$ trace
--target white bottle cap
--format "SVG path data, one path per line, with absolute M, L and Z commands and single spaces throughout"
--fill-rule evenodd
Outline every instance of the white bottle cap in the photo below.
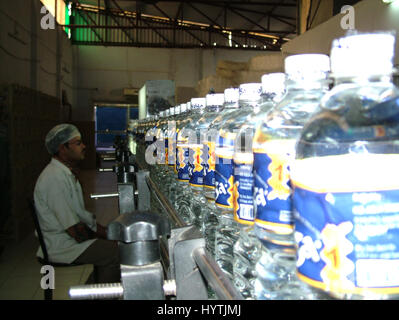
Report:
M 172 106 L 169 110 L 169 115 L 174 115 L 175 113 L 174 114 L 174 109 Z
M 191 102 L 192 101 L 190 101 L 186 103 L 186 110 L 191 110 L 192 109 Z
M 191 101 L 191 108 L 193 109 L 197 109 L 205 107 L 206 103 L 206 99 L 204 98 L 192 98 Z
M 270 73 L 262 76 L 261 80 L 262 82 L 262 88 L 263 94 L 271 94 L 276 93 L 274 94 L 281 95 L 285 90 L 285 85 L 286 75 L 283 73 Z
M 260 83 L 244 83 L 246 84 L 241 84 L 239 87 L 239 100 L 248 100 L 252 101 L 257 100 L 259 99 L 262 93 L 262 84 Z
M 181 104 L 180 105 L 180 113 L 183 113 L 187 111 L 187 104 L 185 103 Z
M 238 102 L 239 98 L 239 88 L 228 88 L 224 90 L 224 102 L 227 103 L 234 103 Z
M 206 106 L 222 106 L 224 103 L 224 94 L 218 93 L 214 93 L 216 94 L 207 94 L 206 97 Z
M 164 114 L 167 118 L 170 114 L 170 111 L 171 110 L 168 109 L 164 110 L 165 114 Z
M 393 63 L 395 40 L 394 34 L 389 33 L 370 33 L 366 34 L 359 34 L 349 35 L 345 37 L 333 40 L 331 54 L 331 70 L 334 77 L 348 77 L 359 76 L 382 75 L 390 75 L 393 71 Z
M 174 107 L 174 109 L 175 115 L 179 115 L 180 113 L 180 105 L 178 105 Z
M 327 75 L 330 70 L 330 60 L 328 56 L 323 54 L 300 54 L 296 55 L 288 56 L 285 60 L 285 72 L 288 78 L 295 81 L 308 80 L 319 80 L 326 79 Z
M 164 111 L 160 111 L 159 113 L 159 117 L 163 118 L 164 116 Z

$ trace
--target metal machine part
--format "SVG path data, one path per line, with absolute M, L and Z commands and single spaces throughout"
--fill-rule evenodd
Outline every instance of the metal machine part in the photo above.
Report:
M 207 281 L 209 285 L 214 291 L 219 300 L 242 300 L 244 299 L 241 295 L 232 284 L 230 280 L 226 277 L 224 273 L 214 259 L 209 254 L 204 247 L 196 247 L 193 252 L 193 258 L 196 264 L 201 271 L 202 274 Z
M 168 220 L 155 214 L 144 212 L 136 212 L 134 213 L 128 213 L 118 216 L 108 227 L 108 239 L 118 241 L 120 251 L 121 273 L 122 282 L 120 285 L 112 284 L 109 295 L 105 294 L 99 295 L 94 294 L 97 297 L 122 297 L 127 300 L 138 300 L 149 299 L 156 300 L 165 299 L 164 288 L 164 275 L 163 268 L 160 262 L 161 257 L 160 252 L 160 244 L 159 240 L 161 236 L 168 236 L 170 233 L 170 226 Z M 71 288 L 70 294 L 73 298 L 76 293 L 77 288 Z M 82 288 L 80 288 L 79 297 L 82 297 Z M 100 289 L 105 290 L 103 285 Z M 93 298 L 93 293 L 89 294 Z
M 125 214 L 132 213 L 136 210 L 135 202 L 136 204 L 134 192 L 135 194 L 135 192 L 133 183 L 118 183 L 117 187 L 118 191 L 118 195 L 119 213 L 121 214 Z
M 177 238 L 181 235 L 183 239 L 175 241 L 171 252 L 173 252 L 173 260 L 176 285 L 176 300 L 205 300 L 208 298 L 207 285 L 205 280 L 202 276 L 200 271 L 194 259 L 193 254 L 194 250 L 205 246 L 205 240 L 194 227 L 184 227 L 183 234 L 179 234 Z
M 214 260 L 207 255 L 204 248 L 204 240 L 198 230 L 193 226 L 187 226 L 170 230 L 169 220 L 152 213 L 138 212 L 137 213 L 121 215 L 109 225 L 108 238 L 119 242 L 121 265 L 121 276 L 122 282 L 118 284 L 82 286 L 71 287 L 70 292 L 71 299 L 98 299 L 121 298 L 129 300 L 146 299 L 156 300 L 165 299 L 167 295 L 175 295 L 177 300 L 204 300 L 208 299 L 207 288 L 207 281 L 221 299 L 243 299 L 229 282 Z M 160 237 L 170 235 L 168 246 L 170 263 L 169 268 L 170 280 L 164 280 L 164 270 L 160 262 Z
M 151 206 L 151 193 L 149 188 L 146 182 L 146 177 L 149 177 L 149 171 L 143 170 L 141 170 L 136 173 L 136 181 L 138 192 L 138 208 L 136 208 L 140 211 L 146 211 L 150 210 Z
M 164 273 L 163 268 L 160 262 L 161 257 L 160 252 L 160 237 L 170 235 L 170 225 L 167 219 L 152 213 L 142 212 L 130 213 L 118 216 L 108 227 L 108 239 L 118 241 L 120 251 L 121 273 L 122 284 L 101 285 L 72 287 L 70 290 L 70 295 L 73 299 L 102 298 L 118 298 L 122 297 L 127 300 L 137 300 L 150 299 L 154 300 L 165 299 L 164 286 Z M 167 282 L 166 287 L 168 293 L 175 293 L 173 283 Z
M 145 178 L 147 184 L 149 188 L 153 193 L 158 202 L 162 205 L 161 206 L 167 214 L 171 220 L 176 226 L 181 227 L 185 226 L 186 224 L 180 217 L 173 206 L 172 205 L 169 201 L 162 193 L 157 186 L 152 180 L 148 174 Z
M 136 210 L 143 211 L 148 211 L 151 207 L 151 193 L 147 183 L 147 177 L 149 176 L 149 172 L 145 170 L 141 170 L 137 172 L 136 166 L 133 164 L 127 163 L 129 164 L 119 164 L 114 166 L 112 170 L 106 169 L 99 169 L 105 172 L 112 171 L 117 174 L 117 192 L 105 194 L 91 194 L 90 197 L 96 199 L 110 197 L 118 197 L 119 213 L 122 214 L 131 213 Z
M 138 212 L 134 207 L 134 195 L 137 191 L 127 188 L 122 191 L 118 182 L 118 193 L 106 195 L 92 195 L 92 197 L 119 196 L 120 208 L 128 210 L 120 210 L 121 215 L 108 226 L 108 238 L 119 242 L 121 264 L 121 283 L 88 285 L 71 287 L 69 292 L 71 299 L 118 299 L 122 298 L 127 300 L 146 299 L 156 300 L 164 299 L 168 296 L 175 296 L 177 300 L 208 300 L 207 284 L 213 289 L 219 299 L 229 299 L 239 300 L 243 299 L 214 260 L 205 250 L 205 242 L 199 230 L 194 226 L 187 226 L 178 215 L 168 200 L 150 178 L 148 171 L 143 170 L 135 171 L 134 176 L 138 191 Z M 167 214 L 170 220 L 177 228 L 171 230 L 169 220 L 161 216 L 149 212 L 151 196 L 153 194 Z M 121 172 L 128 171 L 119 164 Z M 166 273 L 168 280 L 164 279 Z
M 159 238 L 162 236 L 166 236 L 170 235 L 170 225 L 168 220 L 162 217 L 152 213 L 140 212 L 139 211 L 132 214 L 119 215 L 108 227 L 108 231 L 107 235 L 109 240 L 115 240 L 119 241 L 121 265 L 141 266 L 151 264 L 160 260 L 160 247 Z

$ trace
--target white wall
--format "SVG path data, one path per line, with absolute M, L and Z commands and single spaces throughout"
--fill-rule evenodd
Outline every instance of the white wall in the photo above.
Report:
M 76 108 L 73 112 L 74 118 L 93 119 L 92 106 L 95 101 L 123 101 L 122 90 L 128 87 L 141 88 L 147 80 L 174 80 L 176 87 L 196 87 L 199 80 L 215 73 L 218 60 L 224 60 L 246 62 L 252 57 L 258 55 L 263 52 L 255 51 L 216 49 L 173 49 L 151 48 L 119 47 L 87 46 L 78 46 L 74 49 L 75 54 L 77 75 L 77 95 Z
M 74 100 L 73 56 L 72 47 L 67 37 L 66 33 L 62 30 L 43 30 L 39 24 L 43 16 L 40 12 L 42 6 L 39 0 L 16 0 L 8 1 L 1 0 L 0 5 L 0 84 L 9 83 L 15 83 L 38 90 L 52 96 L 61 97 L 62 90 L 66 90 L 69 103 Z
M 355 18 L 355 29 L 362 32 L 367 32 L 389 30 L 396 30 L 396 49 L 395 64 L 399 64 L 399 5 L 392 4 L 390 5 L 385 4 L 380 0 L 362 0 L 354 6 Z M 341 20 L 345 15 L 339 14 L 329 20 L 297 37 L 283 45 L 283 55 L 303 53 L 321 53 L 330 54 L 331 44 L 334 39 L 345 35 L 346 31 L 341 28 Z M 370 42 L 370 46 L 374 45 Z

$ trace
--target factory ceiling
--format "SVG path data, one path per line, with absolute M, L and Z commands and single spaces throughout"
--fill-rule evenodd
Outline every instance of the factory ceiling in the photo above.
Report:
M 176 1 L 164 0 L 159 1 L 151 0 L 140 1 L 122 0 L 73 0 L 71 8 L 72 12 L 70 24 L 72 41 L 76 44 L 88 44 L 92 45 L 183 48 L 218 48 L 279 51 L 283 43 L 296 36 L 297 30 L 298 0 L 229 0 Z

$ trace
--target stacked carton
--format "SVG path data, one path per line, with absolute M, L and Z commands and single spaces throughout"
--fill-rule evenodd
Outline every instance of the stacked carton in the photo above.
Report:
M 223 60 L 218 61 L 215 74 L 202 79 L 198 83 L 196 88 L 197 96 L 201 97 L 204 96 L 212 89 L 217 93 L 223 93 L 226 88 L 233 87 L 238 87 L 241 83 L 260 82 L 262 75 L 274 72 L 281 72 L 284 70 L 283 65 L 283 57 L 281 52 L 272 52 L 267 54 L 256 56 L 252 58 L 247 62 L 239 62 Z

